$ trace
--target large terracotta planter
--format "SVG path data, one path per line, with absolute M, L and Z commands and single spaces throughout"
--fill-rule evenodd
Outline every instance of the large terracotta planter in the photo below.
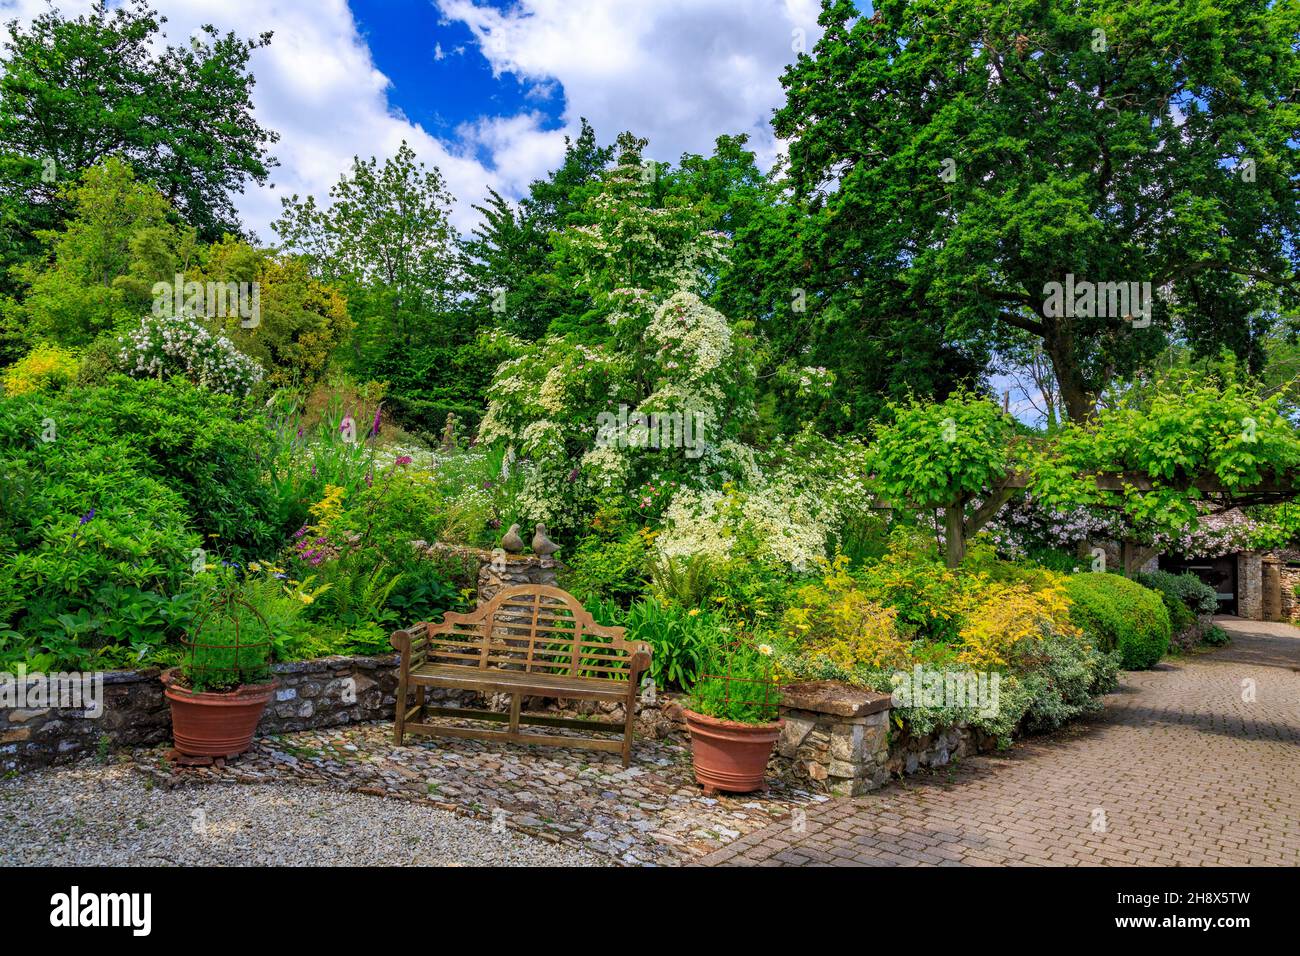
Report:
M 262 715 L 279 684 L 278 678 L 259 685 L 243 685 L 231 692 L 196 692 L 176 685 L 179 669 L 173 667 L 160 675 L 171 710 L 175 748 L 183 755 L 201 757 L 232 757 L 247 750 Z
M 692 754 L 696 780 L 710 794 L 720 791 L 743 793 L 765 788 L 765 772 L 773 747 L 779 736 L 784 720 L 761 724 L 748 724 L 717 719 L 688 710 L 683 712 L 692 738 Z

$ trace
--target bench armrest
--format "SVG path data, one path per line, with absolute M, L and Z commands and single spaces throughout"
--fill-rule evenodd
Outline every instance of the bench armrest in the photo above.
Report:
M 634 683 L 641 674 L 650 669 L 652 658 L 652 651 L 647 647 L 640 647 L 632 656 L 629 663 L 630 671 Z

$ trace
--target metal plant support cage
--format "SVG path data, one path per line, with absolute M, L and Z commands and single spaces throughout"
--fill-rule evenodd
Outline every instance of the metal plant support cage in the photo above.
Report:
M 181 638 L 185 661 L 181 672 L 191 689 L 202 690 L 213 688 L 232 690 L 246 683 L 264 682 L 270 679 L 269 669 L 273 640 L 272 631 L 264 616 L 238 593 L 234 587 L 227 587 L 196 622 L 190 639 Z M 205 629 L 219 612 L 232 623 L 233 643 L 213 643 L 202 640 Z M 243 641 L 241 633 L 241 617 L 244 625 L 255 624 L 260 627 L 264 639 L 256 641 Z
M 767 722 L 775 721 L 779 717 L 780 681 L 772 677 L 772 657 L 761 652 L 758 646 L 741 638 L 727 644 L 724 654 L 726 674 L 702 672 L 697 679 L 697 685 L 707 681 L 718 681 L 723 688 L 722 701 L 722 713 L 731 714 L 733 706 L 759 708 Z M 733 673 L 736 659 L 742 651 L 747 656 L 751 655 L 763 664 L 764 677 L 737 676 Z M 757 695 L 759 687 L 763 693 L 761 697 L 745 695 Z

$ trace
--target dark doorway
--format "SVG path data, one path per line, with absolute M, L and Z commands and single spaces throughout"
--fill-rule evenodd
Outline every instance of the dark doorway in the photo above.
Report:
M 1236 553 L 1217 558 L 1196 558 L 1177 555 L 1161 555 L 1158 560 L 1159 569 L 1177 574 L 1186 572 L 1194 574 L 1216 591 L 1219 613 L 1237 615 L 1238 565 Z

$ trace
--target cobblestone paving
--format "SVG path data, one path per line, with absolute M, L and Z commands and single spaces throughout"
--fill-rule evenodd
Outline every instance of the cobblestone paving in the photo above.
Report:
M 416 802 L 474 817 L 629 865 L 681 863 L 708 854 L 740 836 L 804 814 L 802 809 L 830 799 L 774 779 L 767 794 L 706 798 L 694 781 L 688 744 L 675 736 L 635 741 L 633 766 L 624 769 L 618 755 L 568 748 L 521 747 L 481 741 L 409 736 L 403 748 L 391 743 L 391 724 L 369 724 L 256 739 L 252 749 L 221 769 L 178 767 L 165 762 L 166 747 L 136 751 L 133 762 L 152 782 L 168 789 L 222 783 L 315 785 Z
M 1125 675 L 1119 690 L 1107 698 L 1104 715 L 1050 737 L 1028 739 L 1005 755 L 969 759 L 939 775 L 900 782 L 862 798 L 831 801 L 809 810 L 797 827 L 786 821 L 743 836 L 698 862 L 708 865 L 1290 865 L 1300 865 L 1300 631 L 1292 626 L 1224 618 L 1218 622 L 1233 635 L 1233 644 L 1217 651 L 1167 661 L 1154 670 Z

